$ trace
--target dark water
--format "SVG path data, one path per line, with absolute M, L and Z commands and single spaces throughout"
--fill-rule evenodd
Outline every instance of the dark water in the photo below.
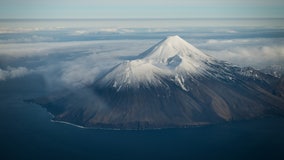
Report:
M 50 115 L 42 108 L 36 105 L 24 103 L 23 99 L 46 94 L 38 87 L 44 84 L 43 80 L 39 77 L 35 76 L 31 76 L 27 78 L 11 80 L 6 82 L 0 82 L 0 159 L 284 159 L 284 118 L 278 117 L 269 117 L 261 119 L 210 126 L 182 129 L 172 129 L 137 131 L 102 130 L 90 129 L 84 129 L 64 124 L 50 122 Z M 29 82 L 34 82 L 32 86 Z

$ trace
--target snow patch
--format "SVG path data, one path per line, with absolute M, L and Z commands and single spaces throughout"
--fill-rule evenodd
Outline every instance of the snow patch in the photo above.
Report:
M 183 76 L 176 75 L 175 78 L 175 80 L 178 84 L 183 90 L 187 91 L 189 90 L 185 87 L 184 80 Z

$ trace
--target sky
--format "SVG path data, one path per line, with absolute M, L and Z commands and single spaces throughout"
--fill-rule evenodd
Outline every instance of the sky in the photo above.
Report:
M 0 0 L 0 19 L 19 19 L 23 18 L 34 19 L 65 19 L 63 18 L 72 19 L 87 19 L 92 18 L 96 19 L 113 18 L 117 19 L 122 18 L 122 19 L 126 18 L 284 18 L 284 0 L 197 0 L 138 0 L 140 1 L 132 0 Z

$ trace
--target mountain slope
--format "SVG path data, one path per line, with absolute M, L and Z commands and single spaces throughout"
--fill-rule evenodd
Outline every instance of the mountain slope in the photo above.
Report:
M 116 66 L 90 86 L 68 93 L 35 99 L 34 102 L 46 107 L 49 111 L 55 115 L 54 120 L 71 122 L 82 126 L 91 127 L 130 129 L 181 127 L 197 125 L 211 124 L 235 120 L 248 119 L 273 114 L 284 115 L 284 102 L 283 98 L 272 94 L 274 89 L 277 78 L 255 70 L 252 68 L 241 68 L 225 62 L 217 60 L 205 54 L 177 36 L 170 36 L 160 42 L 143 53 L 139 55 L 137 59 L 124 62 Z

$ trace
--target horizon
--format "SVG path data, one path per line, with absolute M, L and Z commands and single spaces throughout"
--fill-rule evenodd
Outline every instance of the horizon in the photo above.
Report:
M 207 17 L 197 18 L 191 17 L 193 18 L 0 18 L 0 20 L 251 20 L 249 19 L 258 20 L 266 20 L 273 19 L 277 20 L 284 19 L 284 17 L 247 17 L 242 17 L 224 18 L 221 17 L 217 18 Z
M 59 19 L 58 18 L 52 19 L 38 19 L 0 19 L 1 24 L 0 31 L 4 32 L 7 30 L 18 28 L 40 28 L 42 29 L 47 27 L 82 28 L 117 28 L 115 29 L 124 28 L 153 28 L 166 28 L 175 30 L 184 28 L 193 27 L 207 27 L 251 27 L 280 28 L 278 29 L 284 28 L 284 18 L 177 18 L 179 19 L 171 18 L 116 18 L 112 19 L 106 18 L 97 18 L 73 19 L 69 18 Z

